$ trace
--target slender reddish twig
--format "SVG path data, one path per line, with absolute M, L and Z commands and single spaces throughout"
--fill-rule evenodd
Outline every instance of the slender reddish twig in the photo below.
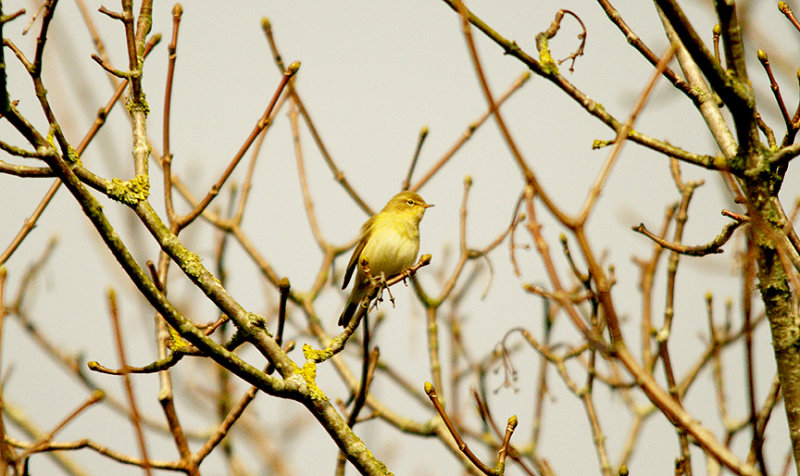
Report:
M 24 459 L 34 453 L 45 450 L 55 434 L 65 427 L 72 420 L 89 407 L 100 401 L 104 398 L 104 393 L 99 390 L 95 390 L 81 405 L 68 415 L 50 431 L 40 437 L 37 441 L 32 443 L 26 447 L 19 457 L 20 460 Z
M 196 219 L 206 208 L 217 195 L 222 186 L 230 176 L 247 151 L 259 134 L 271 124 L 270 119 L 272 111 L 276 104 L 281 94 L 291 79 L 297 72 L 300 66 L 300 62 L 294 62 L 286 69 L 278 86 L 270 102 L 265 111 L 237 153 L 230 162 L 217 181 L 205 196 L 190 213 L 181 218 L 178 222 L 182 227 Z
M 420 131 L 418 138 L 417 145 L 410 165 L 406 176 L 402 184 L 402 190 L 408 190 L 410 186 L 410 182 L 418 160 L 421 150 L 429 131 L 427 126 L 424 126 Z
M 462 134 L 450 148 L 442 156 L 417 182 L 410 186 L 409 190 L 413 191 L 417 191 L 425 184 L 449 161 L 486 121 L 493 114 L 490 107 L 476 120 L 470 123 Z M 503 104 L 529 80 L 531 76 L 530 72 L 522 73 L 497 100 L 498 107 Z
M 170 223 L 174 223 L 178 218 L 175 213 L 172 195 L 172 180 L 171 165 L 172 157 L 170 145 L 170 135 L 172 94 L 175 66 L 177 58 L 177 46 L 179 27 L 183 11 L 180 4 L 176 3 L 172 10 L 173 20 L 172 36 L 168 48 L 168 55 L 169 53 L 165 92 L 163 116 L 162 138 L 163 144 L 162 161 L 164 185 L 164 193 L 165 207 L 168 219 Z
M 327 165 L 333 174 L 335 179 L 367 215 L 374 215 L 375 212 L 368 206 L 356 192 L 347 179 L 344 174 L 335 163 L 319 133 L 316 126 L 311 117 L 294 85 L 289 84 L 289 93 L 295 101 L 301 115 L 304 119 L 315 142 Z M 284 63 L 276 45 L 272 30 L 271 23 L 267 18 L 262 18 L 262 26 L 276 65 L 282 71 L 286 70 Z
M 131 421 L 134 427 L 138 443 L 142 458 L 142 467 L 147 475 L 151 475 L 148 453 L 144 438 L 144 434 L 140 423 L 139 412 L 129 374 L 123 372 L 122 376 L 125 390 L 129 401 L 131 414 Z M 120 325 L 116 297 L 113 290 L 108 290 L 109 309 L 116 343 L 117 351 L 121 366 L 127 367 L 127 360 Z
M 517 424 L 517 417 L 513 416 L 509 418 L 503 443 L 498 454 L 498 464 L 494 469 L 487 466 L 472 452 L 455 427 L 440 402 L 437 392 L 430 382 L 425 382 L 424 389 L 442 420 L 456 443 L 459 449 L 469 460 L 473 465 L 486 475 L 502 475 L 504 471 L 504 464 L 510 439 Z

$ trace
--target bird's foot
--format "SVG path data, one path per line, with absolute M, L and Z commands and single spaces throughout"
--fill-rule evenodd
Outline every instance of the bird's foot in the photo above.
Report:
M 388 293 L 390 301 L 394 309 L 395 305 L 395 300 L 387 283 L 385 273 L 381 272 L 381 274 L 372 278 L 372 284 L 379 289 L 377 297 L 374 302 L 374 307 L 377 307 L 378 302 L 383 302 L 383 294 L 384 290 Z

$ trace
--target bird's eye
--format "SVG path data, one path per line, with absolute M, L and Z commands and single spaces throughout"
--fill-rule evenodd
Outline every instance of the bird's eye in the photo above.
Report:
M 407 202 L 407 203 L 409 206 L 413 206 L 414 205 L 414 201 L 412 199 L 408 199 Z

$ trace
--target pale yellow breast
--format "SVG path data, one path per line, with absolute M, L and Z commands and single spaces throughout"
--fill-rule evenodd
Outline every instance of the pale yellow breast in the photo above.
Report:
M 419 250 L 419 234 L 418 225 L 411 223 L 397 223 L 397 220 L 387 220 L 379 214 L 372 226 L 370 236 L 360 257 L 368 261 L 372 276 L 376 276 L 383 272 L 387 278 L 397 274 L 414 264 Z

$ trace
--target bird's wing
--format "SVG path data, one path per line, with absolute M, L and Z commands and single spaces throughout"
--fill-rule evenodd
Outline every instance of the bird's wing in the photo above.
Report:
M 346 268 L 342 289 L 346 288 L 353 273 L 358 263 L 361 254 L 368 240 L 374 220 L 372 216 L 367 222 L 365 222 L 361 229 L 361 239 L 356 246 Z

